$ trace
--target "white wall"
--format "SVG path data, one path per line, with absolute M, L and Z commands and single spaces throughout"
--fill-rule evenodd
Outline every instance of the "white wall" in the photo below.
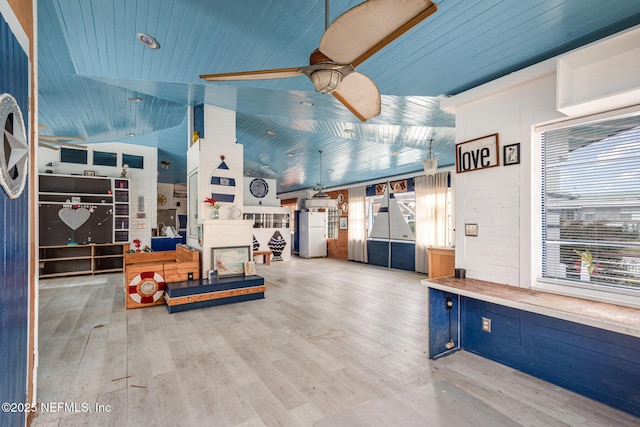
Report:
M 456 114 L 456 139 L 458 143 L 498 132 L 501 158 L 499 167 L 456 174 L 456 267 L 467 269 L 467 277 L 527 288 L 540 286 L 537 282 L 540 270 L 540 158 L 539 135 L 535 133 L 535 126 L 571 118 L 556 109 L 557 80 L 556 71 L 556 60 L 552 59 L 504 77 L 443 101 L 441 107 Z M 521 143 L 521 161 L 520 165 L 502 166 L 502 146 L 514 143 Z M 464 231 L 464 223 L 479 224 L 479 236 L 466 237 Z M 606 92 L 607 79 L 599 82 Z M 630 97 L 626 102 L 634 103 Z M 554 289 L 559 292 L 572 292 Z
M 516 143 L 521 143 L 521 161 L 519 165 L 501 166 L 457 174 L 455 191 L 456 203 L 456 266 L 467 270 L 467 277 L 518 286 L 529 286 L 530 269 L 530 243 L 529 234 L 531 214 L 530 204 L 531 194 L 531 155 L 532 147 L 531 134 L 533 124 L 564 116 L 555 110 L 555 73 L 549 74 L 546 69 L 541 69 L 542 76 L 517 86 L 496 92 L 456 107 L 456 141 L 461 142 L 495 133 L 499 134 L 499 154 L 502 159 L 502 146 Z M 465 223 L 479 224 L 479 232 L 477 237 L 464 236 Z
M 144 169 L 137 169 L 129 168 L 127 176 L 130 180 L 130 230 L 129 237 L 131 242 L 136 239 L 140 239 L 143 245 L 151 246 L 151 229 L 157 222 L 157 196 L 156 192 L 157 178 L 157 148 L 114 142 L 112 143 L 97 143 L 88 145 L 88 164 L 60 163 L 60 152 L 44 148 L 38 148 L 38 173 L 43 173 L 48 169 L 52 169 L 55 174 L 76 174 L 83 175 L 85 170 L 93 170 L 98 176 L 119 177 L 122 171 L 121 153 L 144 156 Z M 97 166 L 92 164 L 92 151 L 118 152 L 117 167 L 103 166 Z M 137 218 L 139 196 L 144 196 L 144 208 L 145 218 Z M 50 161 L 53 165 L 52 167 L 46 166 Z

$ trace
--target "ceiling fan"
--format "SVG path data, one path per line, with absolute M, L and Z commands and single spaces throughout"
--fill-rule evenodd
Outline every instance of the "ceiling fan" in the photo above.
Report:
M 330 93 L 363 122 L 380 114 L 381 102 L 379 90 L 374 82 L 366 76 L 353 70 L 359 65 L 378 51 L 438 10 L 437 5 L 430 0 L 368 0 L 350 9 L 336 19 L 332 24 L 328 26 L 328 4 L 329 0 L 325 0 L 325 31 L 320 41 L 319 48 L 312 52 L 309 66 L 265 70 L 199 75 L 205 81 L 261 80 L 296 77 L 303 75 L 309 76 L 317 92 Z
M 85 145 L 69 142 L 67 141 L 75 141 L 82 142 L 86 140 L 83 137 L 67 136 L 45 135 L 39 134 L 38 137 L 38 145 L 44 148 L 55 150 L 59 150 L 61 146 L 66 146 L 77 149 L 88 149 Z M 40 131 L 47 127 L 44 125 L 40 125 L 38 127 Z

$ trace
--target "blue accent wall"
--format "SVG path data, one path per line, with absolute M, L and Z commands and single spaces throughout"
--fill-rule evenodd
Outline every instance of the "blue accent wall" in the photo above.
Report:
M 640 338 L 474 299 L 460 296 L 460 326 L 454 318 L 453 328 L 461 327 L 460 345 L 463 349 L 498 362 L 635 415 L 640 417 Z M 448 350 L 442 347 L 448 337 L 448 318 L 441 303 L 447 293 L 430 288 L 429 295 L 430 308 L 429 312 L 430 358 L 438 357 Z M 491 319 L 491 333 L 482 331 L 482 316 Z
M 29 250 L 29 192 L 27 188 L 18 199 L 9 199 L 4 190 L 0 187 L 0 220 L 2 224 L 2 238 L 0 244 L 0 402 L 25 403 L 27 391 L 28 348 Z M 0 16 L 0 82 L 0 93 L 9 93 L 16 99 L 22 111 L 26 127 L 28 130 L 28 90 L 29 64 L 27 55 L 22 49 L 5 20 Z M 25 425 L 25 413 L 0 413 L 0 425 Z

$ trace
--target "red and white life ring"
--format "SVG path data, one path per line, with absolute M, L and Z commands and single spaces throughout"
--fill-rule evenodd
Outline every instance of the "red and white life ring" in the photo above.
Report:
M 165 288 L 165 282 L 163 276 L 155 272 L 143 272 L 134 277 L 129 284 L 128 289 L 129 297 L 138 304 L 152 304 L 158 301 L 163 296 Z

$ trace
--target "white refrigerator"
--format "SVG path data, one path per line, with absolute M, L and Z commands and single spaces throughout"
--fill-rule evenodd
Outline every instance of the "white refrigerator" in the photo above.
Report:
M 299 222 L 297 225 L 299 228 L 299 256 L 304 258 L 323 257 L 327 256 L 326 230 L 327 224 L 327 216 L 326 212 L 318 212 L 302 211 L 299 216 Z

